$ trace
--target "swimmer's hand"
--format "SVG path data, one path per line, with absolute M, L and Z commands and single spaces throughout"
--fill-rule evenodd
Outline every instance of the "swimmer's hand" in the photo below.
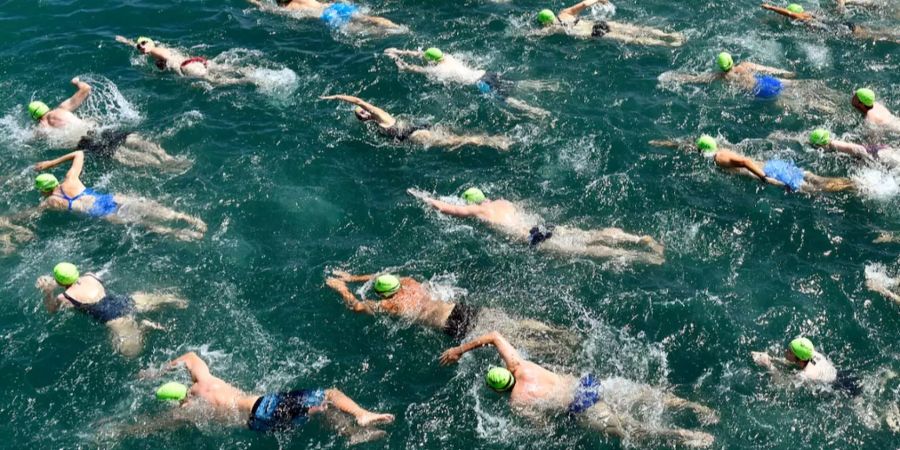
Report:
M 758 365 L 762 367 L 771 369 L 773 366 L 770 356 L 766 353 L 762 352 L 750 352 L 754 362 Z
M 47 291 L 51 291 L 55 288 L 56 284 L 52 276 L 45 275 L 38 278 L 36 282 L 35 287 L 40 290 L 45 292 Z
M 166 370 L 166 366 L 159 368 L 153 368 L 143 369 L 138 372 L 137 377 L 140 380 L 147 380 L 156 379 L 160 377 L 164 374 Z
M 348 290 L 346 283 L 344 280 L 337 278 L 328 278 L 326 281 L 326 285 L 331 288 L 339 292 L 343 291 Z
M 447 350 L 441 355 L 440 360 L 440 364 L 443 366 L 448 366 L 457 363 L 464 353 L 457 347 L 454 347 Z
M 409 188 L 408 190 L 407 188 L 407 193 L 414 197 L 423 201 L 427 201 L 431 199 L 431 198 L 426 192 L 413 188 Z
M 35 171 L 39 172 L 44 170 L 53 166 L 52 161 L 42 161 L 35 164 Z
M 352 280 L 352 276 L 353 275 L 348 272 L 339 269 L 336 269 L 332 270 L 332 275 L 337 279 L 344 282 L 348 282 Z
M 133 47 L 136 46 L 136 43 L 120 35 L 116 35 L 118 36 L 115 36 L 115 40 L 120 43 Z

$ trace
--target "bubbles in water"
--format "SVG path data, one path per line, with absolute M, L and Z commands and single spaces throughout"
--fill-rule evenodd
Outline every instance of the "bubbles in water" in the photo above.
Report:
M 858 185 L 861 194 L 869 198 L 879 200 L 887 200 L 896 197 L 900 190 L 900 186 L 896 177 L 890 173 L 878 168 L 870 167 L 865 167 L 857 170 L 851 177 Z
M 121 93 L 115 83 L 103 76 L 89 74 L 81 77 L 81 80 L 92 86 L 91 94 L 78 110 L 78 114 L 81 118 L 94 121 L 102 127 L 114 127 L 124 125 L 132 125 L 140 122 L 141 116 L 137 108 L 128 101 Z
M 821 70 L 832 66 L 830 50 L 827 47 L 810 43 L 801 43 L 801 49 L 806 53 L 806 57 L 813 67 Z

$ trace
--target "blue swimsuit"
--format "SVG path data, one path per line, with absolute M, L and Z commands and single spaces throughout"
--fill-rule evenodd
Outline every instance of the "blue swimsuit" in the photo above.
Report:
M 774 159 L 766 162 L 763 170 L 766 176 L 774 179 L 786 185 L 792 191 L 797 191 L 802 187 L 805 182 L 805 175 L 803 170 L 790 161 Z
M 115 201 L 113 195 L 109 194 L 98 193 L 90 188 L 85 188 L 82 192 L 74 197 L 69 197 L 65 192 L 61 190 L 58 196 L 68 202 L 68 210 L 72 211 L 73 202 L 84 196 L 90 196 L 95 198 L 94 203 L 88 214 L 93 217 L 103 217 L 117 212 L 119 206 Z
M 775 77 L 768 75 L 755 74 L 756 83 L 753 92 L 756 97 L 762 99 L 771 99 L 776 97 L 783 91 L 783 85 L 782 81 Z
M 309 408 L 320 406 L 325 402 L 325 391 L 321 389 L 310 389 L 308 390 L 299 390 L 282 393 L 267 394 L 257 399 L 251 411 L 248 426 L 251 430 L 263 432 L 284 430 L 304 425 L 309 419 Z
M 354 5 L 346 3 L 334 3 L 323 11 L 321 18 L 327 25 L 330 28 L 334 29 L 339 28 L 349 23 L 353 15 L 358 11 L 358 7 Z
M 593 377 L 594 376 L 589 374 L 581 377 L 579 385 L 576 389 L 574 398 L 568 409 L 569 414 L 575 415 L 585 412 L 601 400 L 601 383 Z

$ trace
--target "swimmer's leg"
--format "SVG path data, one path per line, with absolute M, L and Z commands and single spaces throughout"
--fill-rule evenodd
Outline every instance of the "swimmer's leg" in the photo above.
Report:
M 435 132 L 424 130 L 420 130 L 413 133 L 410 137 L 411 141 L 427 146 L 447 147 L 451 150 L 455 150 L 461 147 L 471 145 L 489 147 L 504 151 L 508 150 L 511 144 L 510 139 L 504 136 L 474 135 L 458 135 L 441 132 Z
M 689 409 L 693 411 L 704 424 L 711 424 L 718 423 L 719 419 L 718 413 L 714 410 L 704 405 L 681 398 L 670 393 L 666 392 L 664 395 L 663 400 L 665 405 L 670 408 L 681 409 Z
M 182 158 L 177 158 L 170 155 L 159 145 L 145 139 L 141 136 L 136 134 L 132 134 L 127 137 L 124 148 L 119 149 L 115 158 L 123 164 L 129 164 L 126 159 L 146 157 L 143 155 L 149 155 L 156 160 L 146 165 L 170 166 L 175 169 L 187 169 L 191 164 L 189 160 Z M 131 150 L 121 157 L 118 153 L 126 150 Z
M 652 252 L 662 256 L 665 247 L 649 235 L 640 236 L 628 233 L 619 228 L 610 227 L 598 230 L 590 230 L 588 245 L 599 243 L 607 245 L 636 244 L 644 245 Z
M 805 182 L 800 190 L 806 192 L 839 192 L 847 190 L 856 190 L 856 185 L 850 178 L 840 178 L 824 177 L 816 175 L 810 172 L 804 172 L 804 178 Z
M 358 22 L 367 24 L 383 28 L 401 28 L 400 25 L 393 22 L 388 19 L 382 17 L 357 14 L 352 17 L 352 20 Z
M 15 251 L 16 244 L 31 240 L 34 236 L 32 231 L 24 227 L 11 223 L 8 219 L 0 218 L 0 230 L 7 230 L 10 232 L 0 235 L 0 253 L 6 254 L 10 254 Z
M 513 108 L 535 117 L 545 117 L 550 115 L 549 111 L 536 107 L 530 105 L 518 99 L 510 97 L 507 97 L 505 100 L 506 104 Z
M 171 305 L 177 308 L 182 309 L 186 308 L 188 304 L 187 301 L 172 294 L 148 293 L 140 292 L 136 292 L 131 294 L 132 299 L 134 300 L 136 309 L 140 312 L 145 312 L 155 310 L 165 305 Z
M 880 283 L 872 279 L 867 279 L 866 284 L 867 288 L 872 291 L 878 293 L 895 302 L 900 304 L 900 295 L 896 294 Z
M 624 420 L 612 411 L 612 410 L 606 402 L 600 401 L 580 415 L 580 423 L 586 428 L 601 432 L 614 437 L 625 438 L 627 435 L 625 428 L 626 419 Z
M 376 413 L 364 409 L 355 402 L 340 391 L 336 389 L 329 389 L 325 391 L 325 397 L 327 404 L 332 405 L 340 411 L 353 416 L 358 426 L 371 426 L 385 424 L 391 424 L 394 420 L 394 416 L 390 414 Z
M 123 195 L 116 195 L 114 200 L 124 207 L 132 208 L 136 208 L 139 215 L 152 220 L 165 221 L 175 221 L 180 220 L 194 227 L 196 231 L 202 235 L 207 231 L 207 225 L 201 219 L 179 212 L 164 206 L 155 201 L 143 198 Z M 154 224 L 144 222 L 145 226 L 152 227 Z
M 110 321 L 106 324 L 110 331 L 111 341 L 117 352 L 127 357 L 135 357 L 141 352 L 143 343 L 143 329 L 132 317 L 124 317 Z

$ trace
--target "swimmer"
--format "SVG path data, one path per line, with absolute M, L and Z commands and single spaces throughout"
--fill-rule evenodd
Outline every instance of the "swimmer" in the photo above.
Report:
M 142 225 L 152 232 L 161 234 L 170 235 L 182 240 L 192 240 L 201 239 L 207 230 L 207 226 L 202 220 L 168 208 L 152 200 L 128 195 L 101 193 L 85 187 L 80 179 L 84 162 L 84 152 L 76 151 L 56 159 L 37 163 L 34 169 L 39 172 L 52 168 L 65 162 L 71 161 L 71 165 L 62 183 L 51 173 L 42 173 L 35 178 L 35 187 L 44 197 L 37 211 L 52 210 L 75 212 L 121 224 L 137 223 Z M 182 221 L 194 229 L 175 230 L 168 225 L 174 221 Z
M 795 368 L 800 369 L 796 376 L 803 381 L 826 385 L 831 385 L 835 388 L 846 392 L 852 396 L 858 395 L 861 391 L 856 378 L 836 369 L 834 365 L 823 355 L 815 350 L 812 342 L 808 338 L 800 337 L 791 341 L 784 353 L 784 359 L 770 357 L 766 352 L 751 352 L 752 359 L 758 365 L 767 369 L 772 373 L 778 373 L 777 364 L 784 368 Z
M 134 357 L 142 351 L 143 333 L 149 329 L 164 330 L 162 326 L 148 320 L 136 321 L 135 313 L 151 312 L 167 304 L 178 308 L 187 308 L 187 301 L 170 294 L 135 292 L 129 295 L 116 294 L 108 292 L 102 280 L 94 274 L 88 273 L 81 275 L 75 265 L 64 262 L 56 265 L 53 270 L 53 276 L 42 276 L 37 279 L 36 286 L 43 294 L 44 304 L 49 313 L 53 314 L 62 309 L 72 308 L 87 315 L 108 328 L 113 346 L 121 354 L 128 357 Z M 63 288 L 64 292 L 59 295 L 53 295 L 57 287 Z
M 426 124 L 418 125 L 413 125 L 397 119 L 385 111 L 356 97 L 347 95 L 333 95 L 319 97 L 323 100 L 340 100 L 355 105 L 354 114 L 359 121 L 366 122 L 374 122 L 377 126 L 378 133 L 397 142 L 407 141 L 426 147 L 444 147 L 454 150 L 464 146 L 480 146 L 494 148 L 501 151 L 507 151 L 511 144 L 510 140 L 504 136 L 474 135 L 456 135 L 444 130 L 439 127 Z
M 900 168 L 900 150 L 894 148 L 888 145 L 862 145 L 835 139 L 832 139 L 830 132 L 824 129 L 816 129 L 809 134 L 809 143 L 815 147 L 838 152 L 846 154 L 858 159 L 882 164 L 890 168 Z
M 607 228 L 596 230 L 585 230 L 562 225 L 555 226 L 546 224 L 541 217 L 527 212 L 521 206 L 503 199 L 489 200 L 479 188 L 470 188 L 463 193 L 461 197 L 465 205 L 452 204 L 432 198 L 426 193 L 409 188 L 408 193 L 444 214 L 459 217 L 474 217 L 517 241 L 524 243 L 538 250 L 574 257 L 585 257 L 601 259 L 612 259 L 628 262 L 640 262 L 650 264 L 660 264 L 664 262 L 664 247 L 650 236 L 639 236 L 627 233 L 618 228 Z
M 887 41 L 900 43 L 900 35 L 894 31 L 890 30 L 877 30 L 861 26 L 852 22 L 835 22 L 827 21 L 823 18 L 816 16 L 805 11 L 801 5 L 794 3 L 790 4 L 786 7 L 780 7 L 765 3 L 760 6 L 764 9 L 769 10 L 796 21 L 803 22 L 813 28 L 825 30 L 843 36 L 849 36 L 857 39 L 879 41 Z
M 156 67 L 160 70 L 168 70 L 182 77 L 188 78 L 201 79 L 215 85 L 228 85 L 246 83 L 253 83 L 251 79 L 243 76 L 237 77 L 228 76 L 228 74 L 241 74 L 241 69 L 237 69 L 210 61 L 203 57 L 191 57 L 171 48 L 160 45 L 148 37 L 138 37 L 134 42 L 122 36 L 115 36 L 116 41 L 136 49 L 143 55 L 148 55 L 152 57 Z
M 556 15 L 549 9 L 541 10 L 536 17 L 541 29 L 534 33 L 542 35 L 564 34 L 582 38 L 602 38 L 615 40 L 623 43 L 650 46 L 662 46 L 679 47 L 686 41 L 682 33 L 668 33 L 652 28 L 610 21 L 600 21 L 582 20 L 578 17 L 584 10 L 601 2 L 601 0 L 585 0 L 577 4 L 562 10 Z M 602 0 L 603 4 L 609 2 Z
M 8 217 L 0 217 L 0 254 L 7 255 L 12 254 L 15 250 L 17 245 L 34 239 L 34 234 L 30 229 L 16 224 Z
M 869 268 L 867 267 L 865 272 L 867 288 L 872 291 L 878 293 L 900 305 L 900 277 L 892 278 L 883 274 L 870 272 Z
M 534 320 L 519 320 L 511 318 L 501 311 L 490 308 L 472 306 L 462 302 L 448 302 L 433 297 L 427 286 L 409 277 L 399 278 L 391 274 L 373 275 L 354 275 L 335 269 L 333 275 L 326 280 L 326 284 L 340 294 L 348 308 L 353 312 L 372 315 L 383 314 L 406 319 L 416 324 L 438 329 L 454 340 L 461 341 L 474 330 L 486 330 L 500 327 L 530 354 L 536 357 L 564 358 L 571 355 L 581 339 L 574 333 Z M 374 301 L 364 299 L 360 300 L 348 289 L 347 282 L 369 282 L 374 280 L 373 289 L 380 300 Z
M 349 25 L 360 25 L 382 30 L 395 31 L 402 30 L 403 27 L 383 17 L 372 16 L 359 13 L 359 7 L 351 3 L 335 2 L 321 2 L 314 0 L 276 0 L 278 8 L 289 11 L 298 12 L 312 18 L 319 18 L 331 29 L 339 29 Z M 270 8 L 260 0 L 247 0 L 262 9 Z
M 707 447 L 713 444 L 714 437 L 708 433 L 681 429 L 663 429 L 655 427 L 646 427 L 627 415 L 618 415 L 608 404 L 620 399 L 609 398 L 610 393 L 595 376 L 588 374 L 580 378 L 567 374 L 558 374 L 527 360 L 499 333 L 495 331 L 445 351 L 440 358 L 440 363 L 445 366 L 456 363 L 467 352 L 489 345 L 495 346 L 507 368 L 493 367 L 486 373 L 486 382 L 489 388 L 499 393 L 510 392 L 509 402 L 515 412 L 530 416 L 543 415 L 565 415 L 575 420 L 584 427 L 618 437 L 639 440 L 651 438 L 662 438 L 692 447 Z M 638 403 L 661 396 L 667 408 L 692 409 L 706 424 L 719 421 L 716 412 L 708 407 L 686 400 L 666 392 L 661 392 L 649 386 L 641 385 L 641 393 L 631 402 Z
M 881 129 L 900 133 L 900 119 L 889 111 L 882 103 L 876 101 L 876 95 L 874 91 L 868 88 L 860 88 L 855 91 L 852 97 L 851 102 L 852 106 L 858 111 L 863 114 L 867 123 L 872 126 Z
M 853 190 L 857 187 L 854 182 L 847 178 L 836 178 L 822 177 L 797 167 L 793 162 L 779 159 L 770 160 L 763 163 L 729 149 L 719 147 L 715 139 L 707 135 L 703 135 L 692 145 L 688 143 L 669 140 L 653 140 L 650 144 L 658 147 L 679 148 L 689 151 L 698 151 L 706 158 L 713 160 L 717 166 L 730 173 L 752 177 L 764 183 L 784 188 L 790 192 L 803 192 L 807 193 L 822 192 L 838 192 L 848 190 Z
M 401 50 L 394 48 L 385 49 L 384 54 L 394 60 L 399 70 L 423 74 L 442 82 L 449 82 L 474 86 L 483 94 L 494 97 L 523 112 L 539 117 L 550 115 L 548 111 L 528 105 L 522 101 L 508 96 L 508 91 L 512 82 L 505 80 L 497 73 L 469 67 L 460 60 L 449 54 L 443 52 L 439 49 L 432 47 L 424 51 L 416 50 Z M 419 58 L 425 61 L 425 65 L 411 64 L 404 61 L 403 57 Z
M 351 444 L 383 437 L 386 433 L 375 426 L 391 424 L 394 420 L 394 415 L 367 411 L 337 389 L 305 389 L 259 395 L 244 392 L 212 374 L 207 364 L 195 352 L 189 352 L 170 362 L 156 376 L 183 366 L 191 376 L 192 383 L 190 387 L 174 381 L 163 384 L 156 391 L 156 399 L 179 405 L 164 415 L 126 428 L 121 432 L 128 435 L 147 435 L 155 432 L 166 431 L 189 423 L 206 422 L 211 417 L 225 425 L 247 427 L 256 432 L 280 432 L 302 427 L 314 416 L 322 415 L 327 417 L 333 413 L 352 416 L 356 426 L 364 428 L 363 432 L 351 437 Z M 340 433 L 349 434 L 347 429 L 338 429 Z
M 726 52 L 721 52 L 717 57 L 716 62 L 720 72 L 713 72 L 696 75 L 688 74 L 674 74 L 668 79 L 681 83 L 710 83 L 718 80 L 722 80 L 754 94 L 757 98 L 766 99 L 771 99 L 779 96 L 784 88 L 785 80 L 779 79 L 775 75 L 786 78 L 793 77 L 795 73 L 785 70 L 761 65 L 746 61 L 735 65 L 732 56 Z
M 174 170 L 183 170 L 189 165 L 188 161 L 170 156 L 158 145 L 148 141 L 136 133 L 109 129 L 99 129 L 95 123 L 80 118 L 73 113 L 87 100 L 91 92 L 91 86 L 75 77 L 71 81 L 78 91 L 71 97 L 52 109 L 40 101 L 33 101 L 27 107 L 29 114 L 38 124 L 35 131 L 37 136 L 60 138 L 64 141 L 62 146 L 80 149 L 93 156 L 115 159 L 119 163 L 132 167 L 141 166 L 152 166 Z

